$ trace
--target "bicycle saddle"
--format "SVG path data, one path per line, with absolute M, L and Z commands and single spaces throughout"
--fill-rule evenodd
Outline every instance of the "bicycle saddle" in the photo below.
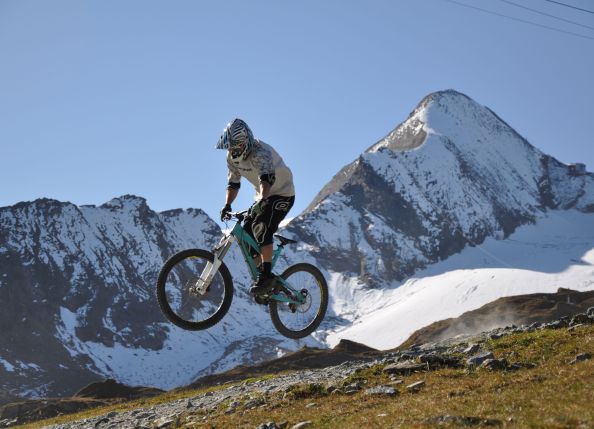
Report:
M 278 238 L 281 243 L 281 246 L 283 246 L 287 244 L 297 243 L 297 241 L 290 239 L 284 237 L 277 234 L 275 234 L 275 237 Z

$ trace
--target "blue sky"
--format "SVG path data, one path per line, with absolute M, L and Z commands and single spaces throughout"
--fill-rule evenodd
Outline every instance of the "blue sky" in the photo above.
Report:
M 143 195 L 154 210 L 199 207 L 215 218 L 224 201 L 226 173 L 224 152 L 213 149 L 225 123 L 237 116 L 246 120 L 259 138 L 276 147 L 294 173 L 298 198 L 291 215 L 298 215 L 338 170 L 402 122 L 426 94 L 451 87 L 488 106 L 537 147 L 565 162 L 585 162 L 590 171 L 594 170 L 594 139 L 590 130 L 594 119 L 594 31 L 537 14 L 500 0 L 458 0 L 468 5 L 590 37 L 582 38 L 479 11 L 445 0 L 331 0 L 271 1 L 39 0 L 1 0 L 0 9 L 0 207 L 45 196 L 79 204 L 100 204 L 123 194 Z M 594 15 L 542 0 L 512 0 L 516 4 L 594 27 Z M 246 181 L 235 209 L 249 205 L 254 192 Z M 569 4 L 594 11 L 592 0 L 565 0 Z

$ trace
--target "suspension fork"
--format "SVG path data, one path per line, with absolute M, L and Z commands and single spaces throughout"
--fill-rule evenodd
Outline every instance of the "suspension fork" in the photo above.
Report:
M 194 287 L 192 288 L 194 292 L 204 295 L 207 291 L 216 273 L 219 269 L 227 252 L 235 240 L 234 236 L 230 234 L 222 238 L 218 245 L 213 250 L 214 257 L 212 262 L 208 261 Z

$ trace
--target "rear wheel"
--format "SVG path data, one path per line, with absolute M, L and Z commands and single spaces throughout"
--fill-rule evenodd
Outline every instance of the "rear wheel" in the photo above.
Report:
M 233 293 L 232 278 L 226 266 L 222 262 L 203 296 L 196 289 L 200 277 L 208 263 L 212 263 L 214 256 L 210 251 L 199 249 L 188 249 L 173 255 L 163 266 L 158 277 L 156 291 L 158 302 L 163 313 L 172 323 L 186 330 L 202 330 L 211 327 L 220 321 L 229 309 L 232 301 Z
M 294 339 L 302 338 L 309 335 L 318 328 L 326 313 L 328 302 L 328 290 L 326 282 L 321 272 L 315 266 L 305 263 L 299 263 L 288 268 L 281 275 L 303 299 L 303 303 L 298 305 L 279 301 L 271 299 L 269 305 L 271 319 L 276 329 L 284 336 Z

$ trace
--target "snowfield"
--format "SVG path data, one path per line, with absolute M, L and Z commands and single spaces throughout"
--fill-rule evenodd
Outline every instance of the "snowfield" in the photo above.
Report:
M 351 305 L 357 306 L 351 325 L 327 332 L 326 342 L 331 348 L 342 339 L 353 340 L 378 349 L 391 349 L 402 343 L 416 330 L 443 319 L 460 316 L 464 312 L 476 309 L 501 297 L 534 293 L 553 293 L 560 287 L 581 291 L 594 290 L 594 214 L 587 214 L 576 211 L 549 211 L 533 225 L 523 226 L 505 240 L 488 239 L 480 246 L 468 247 L 461 252 L 416 274 L 402 283 L 394 284 L 384 290 L 365 290 L 357 287 L 355 279 L 349 280 L 334 274 L 331 285 L 332 307 L 339 311 Z

